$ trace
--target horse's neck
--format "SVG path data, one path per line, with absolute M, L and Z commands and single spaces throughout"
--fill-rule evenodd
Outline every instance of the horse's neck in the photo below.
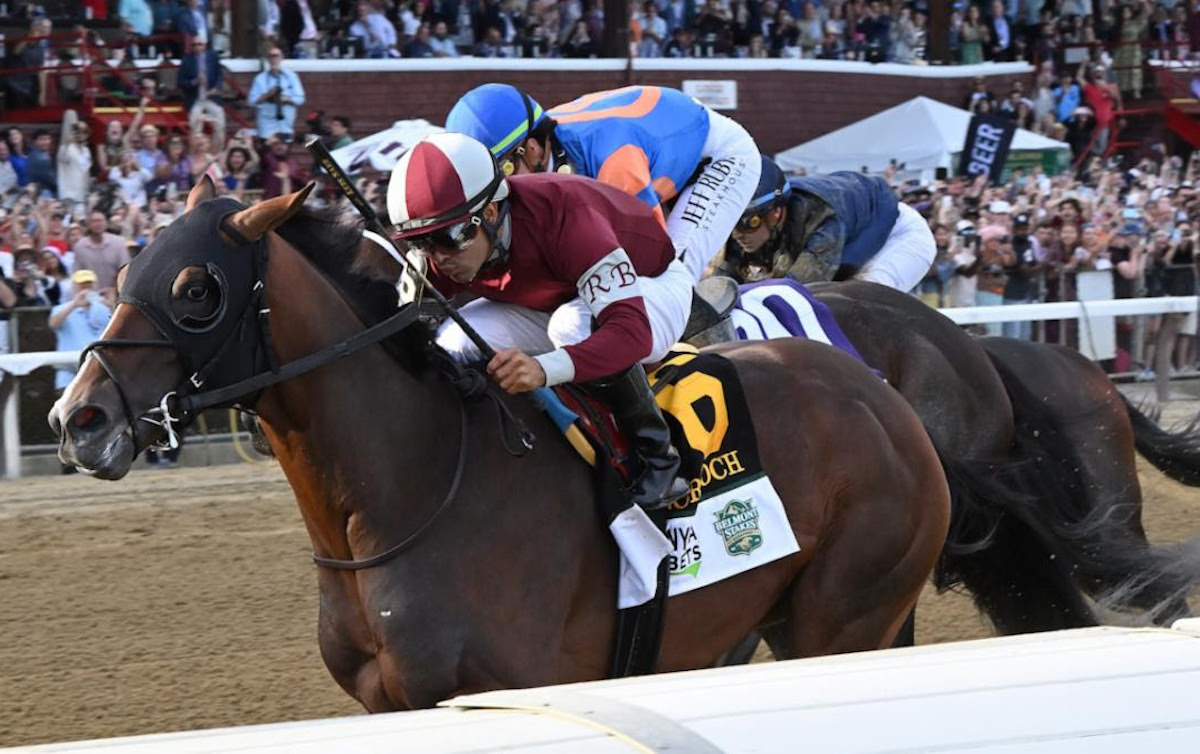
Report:
M 432 380 L 421 380 L 408 373 L 376 345 L 267 390 L 257 405 L 269 438 L 295 494 L 316 549 L 335 558 L 363 557 L 391 532 L 407 532 L 405 522 L 423 518 L 454 471 L 441 468 L 453 464 L 452 443 L 457 440 L 457 416 L 449 390 Z M 267 282 L 271 329 L 271 344 L 281 364 L 321 351 L 361 330 L 363 326 L 334 285 L 295 251 L 278 242 L 271 251 Z

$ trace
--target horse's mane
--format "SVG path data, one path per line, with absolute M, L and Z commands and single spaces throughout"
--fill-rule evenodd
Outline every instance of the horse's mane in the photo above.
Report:
M 362 236 L 363 221 L 348 221 L 336 210 L 320 210 L 303 207 L 294 216 L 276 229 L 277 233 L 304 256 L 336 287 L 364 325 L 369 326 L 385 319 L 397 310 L 398 296 L 394 281 L 371 273 L 371 268 L 362 258 L 366 245 Z M 405 366 L 419 371 L 424 368 L 433 333 L 429 325 L 419 321 L 385 343 L 385 348 Z

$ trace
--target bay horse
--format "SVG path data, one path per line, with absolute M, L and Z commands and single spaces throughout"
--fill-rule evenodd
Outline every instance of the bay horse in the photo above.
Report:
M 430 328 L 416 319 L 389 340 L 230 401 L 253 407 L 294 492 L 316 556 L 363 560 L 387 551 L 395 557 L 357 572 L 320 568 L 319 647 L 335 680 L 370 712 L 426 707 L 456 694 L 603 678 L 608 670 L 615 625 L 617 553 L 594 503 L 593 473 L 555 433 L 554 425 L 522 397 L 492 396 L 541 438 L 527 454 L 516 458 L 506 445 L 510 428 L 487 401 L 467 402 L 443 376 Z M 658 671 L 706 667 L 755 626 L 782 620 L 786 657 L 800 657 L 887 647 L 909 614 L 947 538 L 950 492 L 937 451 L 909 405 L 855 359 L 820 343 L 789 339 L 720 348 L 738 371 L 753 420 L 763 465 L 784 503 L 801 549 L 797 554 L 669 601 Z M 231 386 L 343 343 L 397 310 L 395 287 L 355 273 L 355 259 L 364 246 L 358 227 L 330 223 L 301 208 L 308 189 L 247 208 L 214 195 L 206 179 L 189 194 L 186 211 L 134 260 L 123 279 L 115 315 L 48 417 L 60 440 L 59 458 L 98 478 L 121 479 L 140 450 L 163 436 L 172 423 L 171 401 Z

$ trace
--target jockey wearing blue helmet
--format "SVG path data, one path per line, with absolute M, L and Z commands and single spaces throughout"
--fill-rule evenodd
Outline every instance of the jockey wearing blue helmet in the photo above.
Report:
M 548 131 L 537 128 L 548 122 L 546 114 L 540 104 L 523 92 L 509 85 L 492 83 L 477 87 L 459 99 L 447 116 L 446 130 L 468 135 L 489 147 L 503 174 L 507 176 L 523 172 L 544 172 L 545 168 L 540 163 L 528 170 L 518 170 L 518 165 L 525 159 L 525 142 L 537 133 L 545 140 Z M 562 162 L 558 167 L 563 168 L 568 163 Z
M 699 281 L 733 228 L 758 179 L 760 165 L 754 141 L 740 125 L 678 91 L 664 87 L 636 86 L 590 94 L 547 111 L 526 93 L 510 85 L 488 84 L 472 89 L 457 102 L 447 117 L 446 130 L 468 134 L 487 145 L 505 174 L 533 172 L 572 172 L 601 180 L 641 199 L 661 217 L 681 260 Z M 675 200 L 669 215 L 664 216 L 662 203 Z
M 760 180 L 753 199 L 747 205 L 716 269 L 745 283 L 773 277 L 790 277 L 802 283 L 853 278 L 875 282 L 908 292 L 926 275 L 936 254 L 936 244 L 926 222 L 914 209 L 900 203 L 885 180 L 847 171 L 788 179 L 778 165 L 764 154 L 761 159 Z

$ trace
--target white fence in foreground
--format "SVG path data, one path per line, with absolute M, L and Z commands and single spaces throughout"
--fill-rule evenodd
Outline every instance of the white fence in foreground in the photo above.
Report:
M 1115 349 L 1115 317 L 1120 316 L 1177 313 L 1196 314 L 1198 307 L 1198 296 L 1129 299 L 940 309 L 941 313 L 960 325 L 1012 322 L 1078 319 L 1087 325 L 1080 328 L 1080 351 L 1094 359 L 1111 358 Z M 38 352 L 0 355 L 0 372 L 6 373 L 0 387 L 3 416 L 0 420 L 0 432 L 3 442 L 3 477 L 16 478 L 20 476 L 20 434 L 17 420 L 18 402 L 13 378 L 25 375 L 37 368 L 53 366 L 73 367 L 78 362 L 79 352 Z
M 236 751 L 288 754 L 429 752 L 456 754 L 479 751 L 621 753 L 633 751 L 702 754 L 713 752 L 861 752 L 970 751 L 979 754 L 1107 753 L 1200 751 L 1200 708 L 1194 694 L 1200 683 L 1200 619 L 1178 621 L 1173 629 L 1092 628 L 610 681 L 465 696 L 445 701 L 442 709 L 50 745 L 18 750 L 34 754 L 95 752 L 99 754 L 203 754 Z

